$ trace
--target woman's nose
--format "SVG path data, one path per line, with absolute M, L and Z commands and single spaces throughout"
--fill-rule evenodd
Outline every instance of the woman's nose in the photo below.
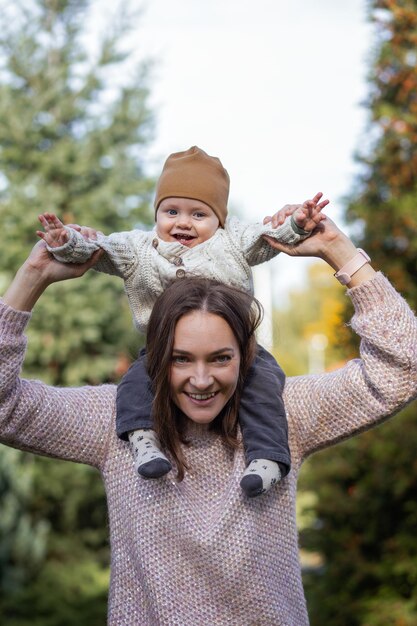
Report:
M 192 386 L 198 389 L 205 389 L 209 388 L 212 384 L 214 380 L 209 367 L 203 366 L 199 366 L 201 367 L 196 367 L 194 371 L 190 377 L 190 382 Z

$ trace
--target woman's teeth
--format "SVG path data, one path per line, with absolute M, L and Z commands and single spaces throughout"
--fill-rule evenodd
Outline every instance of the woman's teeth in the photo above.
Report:
M 215 392 L 211 392 L 213 393 L 201 394 L 193 394 L 189 393 L 188 395 L 193 399 L 198 400 L 206 400 L 210 398 L 215 396 Z

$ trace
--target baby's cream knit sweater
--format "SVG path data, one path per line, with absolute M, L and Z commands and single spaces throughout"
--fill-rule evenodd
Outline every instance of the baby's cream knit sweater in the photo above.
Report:
M 178 242 L 165 242 L 158 237 L 155 231 L 146 231 L 136 230 L 112 234 L 108 236 L 98 235 L 97 241 L 87 241 L 74 229 L 67 228 L 69 239 L 62 247 L 48 248 L 57 260 L 64 262 L 81 263 L 87 260 L 100 247 L 106 252 L 94 268 L 99 271 L 120 276 L 124 280 L 125 288 L 134 320 L 139 331 L 145 332 L 154 303 L 158 297 L 173 280 L 186 276 L 198 276 L 212 279 L 252 292 L 253 288 L 251 267 L 269 260 L 278 254 L 261 236 L 268 235 L 284 243 L 293 245 L 310 234 L 296 228 L 290 217 L 281 226 L 273 230 L 270 225 L 254 224 L 245 224 L 234 218 L 227 218 L 224 228 L 219 228 L 211 238 L 195 247 L 189 248 Z

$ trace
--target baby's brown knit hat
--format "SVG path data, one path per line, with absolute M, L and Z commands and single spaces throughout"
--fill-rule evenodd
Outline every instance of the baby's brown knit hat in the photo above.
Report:
M 212 157 L 195 145 L 188 150 L 171 154 L 166 160 L 156 188 L 155 206 L 155 215 L 159 205 L 165 198 L 174 197 L 180 197 L 198 200 L 203 202 L 210 206 L 218 218 L 221 226 L 223 227 L 227 214 L 227 205 L 229 190 L 229 175 L 217 157 Z

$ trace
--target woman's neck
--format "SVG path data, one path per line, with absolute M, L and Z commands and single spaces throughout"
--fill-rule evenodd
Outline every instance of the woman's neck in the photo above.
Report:
M 206 437 L 210 433 L 214 433 L 214 431 L 210 428 L 211 424 L 204 424 L 198 423 L 190 419 L 187 419 L 186 426 L 186 436 L 196 437 L 194 438 Z

